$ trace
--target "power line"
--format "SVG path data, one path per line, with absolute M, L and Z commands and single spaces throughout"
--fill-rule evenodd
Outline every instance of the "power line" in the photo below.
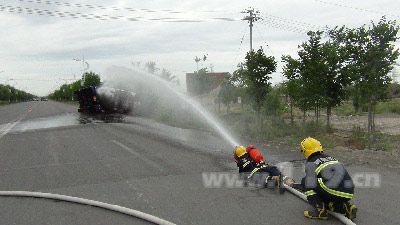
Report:
M 267 41 L 265 41 L 265 39 L 260 30 L 260 28 L 259 30 L 257 26 L 256 28 L 262 40 L 270 51 L 271 51 L 272 55 L 274 55 L 274 52 L 267 43 Z
M 150 13 L 161 13 L 159 12 L 166 13 L 174 14 L 189 13 L 194 13 L 192 12 L 199 13 L 240 13 L 238 12 L 233 11 L 213 10 L 209 10 L 187 11 L 180 10 L 166 9 L 162 9 L 158 10 L 143 8 L 121 7 L 113 6 L 93 5 L 85 3 L 86 4 L 80 3 L 72 3 L 55 1 L 45 0 L 47 1 L 41 0 L 14 0 L 16 1 L 30 3 L 42 4 L 49 5 L 53 5 L 69 7 L 84 8 L 94 9 L 101 10 L 124 11 L 134 12 L 138 12 L 140 11 Z
M 277 21 L 281 21 L 279 22 L 284 23 L 291 25 L 295 25 L 304 27 L 308 27 L 311 29 L 325 30 L 327 28 L 325 27 L 313 24 L 307 23 L 297 20 L 290 19 L 273 15 L 265 13 L 262 13 L 262 15 L 264 15 L 263 19 L 271 20 L 270 19 Z
M 273 15 L 265 13 L 261 13 L 262 17 L 260 18 L 262 19 L 260 23 L 266 26 L 268 26 L 287 31 L 302 34 L 306 34 L 311 30 L 320 30 L 325 31 L 325 35 L 327 35 L 326 31 L 330 29 L 328 26 L 325 27 L 313 24 L 307 23 L 297 20 L 290 19 Z
M 268 26 L 276 28 L 282 30 L 293 32 L 293 33 L 306 34 L 308 31 L 302 28 L 297 27 L 288 25 L 286 24 L 282 24 L 275 21 L 270 20 L 268 21 L 261 21 L 260 23 L 266 26 Z
M 6 12 L 7 11 L 12 13 L 27 14 L 29 15 L 34 14 L 41 16 L 62 17 L 68 17 L 76 19 L 78 18 L 90 20 L 119 20 L 132 22 L 147 21 L 173 22 L 197 23 L 200 22 L 211 22 L 220 21 L 233 22 L 242 20 L 238 18 L 217 17 L 213 18 L 197 19 L 188 18 L 166 17 L 157 18 L 155 17 L 145 17 L 139 16 L 135 17 L 123 16 L 119 16 L 103 14 L 104 15 L 94 14 L 90 13 L 88 14 L 77 12 L 60 11 L 56 10 L 54 11 L 46 9 L 42 9 L 34 8 L 24 7 L 5 5 L 0 5 L 0 11 Z
M 377 11 L 366 9 L 358 7 L 354 7 L 346 5 L 335 3 L 333 3 L 321 0 L 315 0 L 313 1 L 317 2 L 330 5 L 337 6 L 339 7 L 352 9 L 365 12 L 373 13 L 377 14 L 384 15 L 392 16 L 400 18 L 400 16 L 399 15 L 389 14 Z
M 243 29 L 243 34 L 241 39 L 239 47 L 234 60 L 234 65 L 233 63 L 231 71 L 232 70 L 233 72 L 233 67 L 234 67 L 238 57 L 240 53 L 241 49 L 244 39 L 244 36 L 245 38 L 247 28 L 245 27 L 244 31 Z

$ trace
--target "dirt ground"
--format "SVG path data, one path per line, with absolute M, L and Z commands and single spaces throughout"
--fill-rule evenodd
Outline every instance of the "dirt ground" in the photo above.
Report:
M 352 149 L 351 147 L 345 144 L 352 134 L 353 127 L 359 127 L 365 130 L 367 129 L 367 115 L 359 116 L 352 116 L 344 117 L 333 115 L 331 119 L 331 122 L 335 131 L 331 136 L 335 136 L 338 141 L 338 145 L 333 149 L 328 149 L 332 154 L 340 158 L 343 163 L 351 165 L 366 165 L 369 167 L 383 167 L 386 169 L 392 170 L 400 173 L 400 142 L 392 142 L 390 143 L 393 148 L 391 152 L 384 151 L 363 149 L 363 150 Z M 377 114 L 375 119 L 376 131 L 390 135 L 400 135 L 400 115 L 391 113 Z
M 393 135 L 400 135 L 400 115 L 392 113 L 386 113 L 382 114 L 377 114 L 375 118 L 375 122 L 376 130 L 383 133 Z M 354 126 L 358 126 L 366 130 L 368 122 L 366 115 L 358 116 L 359 115 L 353 116 L 349 116 L 345 117 L 334 115 L 331 118 L 331 122 L 334 128 L 339 130 L 351 132 Z

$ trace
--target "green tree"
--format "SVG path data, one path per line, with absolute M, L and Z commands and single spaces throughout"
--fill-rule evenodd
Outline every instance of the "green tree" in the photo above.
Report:
M 260 114 L 262 108 L 264 104 L 265 97 L 270 90 L 271 86 L 270 80 L 271 78 L 270 74 L 276 71 L 276 66 L 277 64 L 273 56 L 266 56 L 262 48 L 260 48 L 256 52 L 252 51 L 248 53 L 245 58 L 246 59 L 245 63 L 244 79 L 243 79 L 248 91 L 249 96 L 251 96 L 253 104 L 253 108 Z
M 205 68 L 203 68 L 196 72 L 194 72 L 194 94 L 198 95 L 202 95 L 207 93 L 211 91 L 211 85 L 214 80 L 214 77 L 212 77 L 207 74 L 207 69 Z
M 200 58 L 197 56 L 196 55 L 194 60 L 196 63 L 196 68 L 198 72 L 199 70 L 198 63 L 202 60 L 204 63 L 207 59 L 208 54 L 204 54 L 202 58 Z
M 322 49 L 321 36 L 322 32 L 319 31 L 315 32 L 310 31 L 307 35 L 309 36 L 309 40 L 301 44 L 299 52 L 298 51 L 300 66 L 300 78 L 307 94 L 307 101 L 309 108 L 313 108 L 318 122 L 320 110 L 323 101 L 324 95 L 324 88 L 323 84 L 326 73 L 325 61 L 322 56 Z
M 314 108 L 316 114 L 317 122 L 319 117 L 321 107 L 326 107 L 327 111 L 327 126 L 330 127 L 330 117 L 332 108 L 339 105 L 346 97 L 346 93 L 345 88 L 350 82 L 348 69 L 345 63 L 346 57 L 339 45 L 332 41 L 322 42 L 321 39 L 322 32 L 319 31 L 315 32 L 310 31 L 308 34 L 310 38 L 307 42 L 303 42 L 300 48 L 298 61 L 288 56 L 283 56 L 282 59 L 286 64 L 284 68 L 284 74 L 289 80 L 286 85 L 289 96 L 294 99 L 296 103 L 303 111 Z
M 360 96 L 360 104 L 365 104 L 368 108 L 368 131 L 369 141 L 374 136 L 375 128 L 375 121 L 374 123 L 376 105 L 378 101 L 386 99 L 388 94 L 388 89 L 391 79 L 388 73 L 393 69 L 393 65 L 399 54 L 399 50 L 395 49 L 394 42 L 398 39 L 397 35 L 399 28 L 395 21 L 387 21 L 384 16 L 377 24 L 373 22 L 368 28 L 364 26 L 354 29 L 336 28 L 331 32 L 332 36 L 336 41 L 341 42 L 347 46 L 351 45 L 350 57 L 353 70 L 353 82 L 356 87 L 356 91 Z
M 100 75 L 93 72 L 85 72 L 82 77 L 83 81 L 84 79 L 84 83 L 83 85 L 84 87 L 95 86 L 99 86 L 101 84 L 100 79 Z
M 162 69 L 160 76 L 163 79 L 169 82 L 178 82 L 179 84 L 177 77 L 172 75 L 171 72 L 167 71 L 166 69 Z
M 399 98 L 400 96 L 400 84 L 398 83 L 391 83 L 389 86 L 389 96 L 391 99 L 395 98 Z
M 25 101 L 33 98 L 35 96 L 31 94 L 21 90 L 15 88 L 9 85 L 4 85 L 0 84 L 0 103 L 1 101 L 8 102 L 12 102 Z
M 146 63 L 145 66 L 145 67 L 148 73 L 149 72 L 151 74 L 155 74 L 155 73 L 158 69 L 156 67 L 156 63 L 152 61 L 150 61 Z
M 325 76 L 323 76 L 321 87 L 324 91 L 323 96 L 323 106 L 325 106 L 327 110 L 327 127 L 330 128 L 330 119 L 332 107 L 333 108 L 340 105 L 342 101 L 347 99 L 346 86 L 351 83 L 352 70 L 347 67 L 347 53 L 340 48 L 336 43 L 331 41 L 326 41 L 322 46 L 322 55 L 323 59 Z
M 246 64 L 244 63 L 238 63 L 237 68 L 233 73 L 231 78 L 231 82 L 235 87 L 238 97 L 241 97 L 241 101 L 242 109 L 243 110 L 244 105 L 249 103 L 252 101 L 251 92 L 247 90 L 248 88 L 245 81 L 246 81 L 246 76 L 245 74 L 247 73 Z
M 295 106 L 299 108 L 303 113 L 303 124 L 305 124 L 305 118 L 306 112 L 309 108 L 308 99 L 308 95 L 300 73 L 301 65 L 300 61 L 295 59 L 288 55 L 286 56 L 282 56 L 282 60 L 285 64 L 283 68 L 283 75 L 289 80 L 284 83 L 285 87 L 286 85 L 285 94 L 289 95 L 290 103 L 291 123 L 294 124 L 293 107 Z
M 274 87 L 276 88 L 272 88 L 270 92 L 266 95 L 266 100 L 265 98 L 264 105 L 262 111 L 265 116 L 271 116 L 276 118 L 280 118 L 283 112 L 284 108 L 284 107 L 280 99 L 281 98 L 283 89 L 280 87 Z
M 238 87 L 235 86 L 232 80 L 232 77 L 229 73 L 221 82 L 220 87 L 221 85 L 221 89 L 218 96 L 220 100 L 227 108 L 227 112 L 229 112 L 231 102 L 235 102 L 236 101 L 238 96 L 239 96 L 238 91 Z

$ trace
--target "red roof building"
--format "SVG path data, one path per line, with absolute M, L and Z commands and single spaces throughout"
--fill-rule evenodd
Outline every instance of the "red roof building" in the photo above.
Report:
M 227 72 L 213 72 L 211 73 L 206 73 L 209 77 L 213 77 L 214 78 L 212 83 L 210 85 L 209 91 L 213 90 L 219 86 L 221 82 L 229 73 Z M 194 92 L 195 86 L 195 74 L 197 73 L 186 73 L 186 82 L 187 92 L 192 95 L 195 95 L 195 90 Z

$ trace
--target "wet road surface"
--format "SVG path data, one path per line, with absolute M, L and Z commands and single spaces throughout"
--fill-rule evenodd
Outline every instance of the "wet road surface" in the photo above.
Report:
M 309 208 L 308 204 L 289 193 L 281 195 L 274 190 L 250 187 L 235 188 L 224 186 L 217 188 L 206 188 L 203 182 L 203 173 L 218 172 L 236 174 L 236 166 L 231 156 L 232 147 L 217 135 L 195 130 L 176 128 L 154 122 L 146 119 L 127 117 L 120 123 L 106 123 L 94 120 L 82 124 L 82 115 L 78 114 L 76 105 L 65 104 L 50 102 L 29 102 L 0 107 L 0 189 L 4 191 L 33 191 L 60 194 L 90 199 L 123 206 L 154 215 L 178 224 L 341 224 L 334 218 L 327 221 L 314 221 L 304 218 L 303 211 Z M 147 224 L 138 219 L 97 208 L 50 200 L 0 197 L 0 224 Z M 365 188 L 356 190 L 355 204 L 361 205 L 357 224 L 399 224 L 399 220 L 388 215 L 396 215 L 396 210 L 400 180 L 398 174 L 385 172 L 382 177 L 382 187 L 378 189 Z M 293 170 L 287 172 L 297 179 L 302 175 L 302 158 L 297 150 L 285 149 L 278 146 L 267 146 L 261 150 L 270 163 L 275 164 L 284 161 L 293 161 Z M 377 170 L 365 167 L 348 165 L 350 172 Z

